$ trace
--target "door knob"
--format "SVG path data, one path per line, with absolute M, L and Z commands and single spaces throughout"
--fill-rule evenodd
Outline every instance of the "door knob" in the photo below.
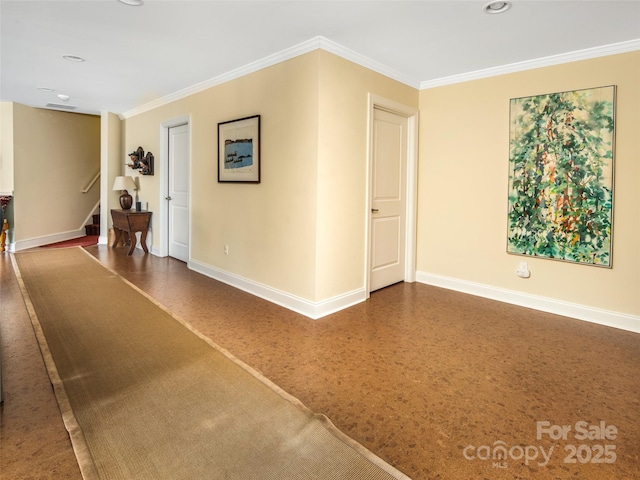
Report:
M 379 212 L 379 209 L 373 208 L 371 210 L 372 213 L 376 213 Z
M 164 199 L 168 200 L 172 200 L 172 197 L 168 196 Z

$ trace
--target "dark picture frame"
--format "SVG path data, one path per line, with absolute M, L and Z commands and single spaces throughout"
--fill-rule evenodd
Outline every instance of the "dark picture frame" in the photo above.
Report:
M 261 183 L 260 131 L 261 115 L 255 115 L 234 120 L 218 123 L 218 183 Z

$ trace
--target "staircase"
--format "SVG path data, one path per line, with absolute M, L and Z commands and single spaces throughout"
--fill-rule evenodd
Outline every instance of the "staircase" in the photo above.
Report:
M 92 215 L 92 221 L 93 223 L 86 225 L 85 226 L 85 231 L 87 236 L 95 236 L 95 235 L 99 236 L 100 234 L 100 214 L 98 213 Z

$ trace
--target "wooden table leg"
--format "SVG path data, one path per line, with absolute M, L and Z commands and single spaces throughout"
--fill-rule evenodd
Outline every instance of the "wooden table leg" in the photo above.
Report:
M 141 238 L 140 240 L 142 248 L 146 254 L 147 252 L 148 254 L 147 241 L 146 243 L 147 232 L 148 234 L 147 230 L 145 230 L 141 232 Z
M 114 241 L 112 245 L 112 248 L 114 248 L 118 245 L 121 240 L 122 236 L 122 231 L 118 228 L 114 227 L 114 231 L 115 235 Z
M 133 233 L 130 233 L 130 247 L 129 251 L 127 255 L 129 256 L 132 255 L 133 251 L 135 250 L 137 239 L 135 232 L 131 232 Z

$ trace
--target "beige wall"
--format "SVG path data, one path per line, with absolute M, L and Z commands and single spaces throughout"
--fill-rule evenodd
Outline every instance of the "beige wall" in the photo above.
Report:
M 110 191 L 114 175 L 135 174 L 124 165 L 127 153 L 140 146 L 156 155 L 156 176 L 138 176 L 140 201 L 156 214 L 152 222 L 154 246 L 162 243 L 159 227 L 162 157 L 160 125 L 170 119 L 189 116 L 191 125 L 191 256 L 194 261 L 314 303 L 364 287 L 367 201 L 367 118 L 369 93 L 420 109 L 418 237 L 417 271 L 429 275 L 634 316 L 640 315 L 640 165 L 637 160 L 640 125 L 640 52 L 616 55 L 418 91 L 320 49 L 122 121 L 112 114 L 103 115 L 102 182 L 108 208 L 117 208 L 117 193 Z M 617 84 L 613 257 L 613 268 L 607 269 L 506 254 L 509 100 L 513 97 Z M 97 171 L 100 153 L 100 124 L 97 117 L 38 109 L 5 102 L 1 103 L 0 191 L 16 190 L 16 241 L 82 228 L 77 218 L 84 218 L 95 201 L 78 193 Z M 262 181 L 261 185 L 217 184 L 217 123 L 256 114 L 262 115 Z M 525 280 L 514 276 L 519 262 L 528 261 L 532 276 Z M 222 249 L 226 243 L 230 248 L 228 257 Z
M 368 169 L 367 145 L 368 135 L 369 94 L 373 94 L 416 109 L 418 105 L 418 90 L 405 85 L 327 52 L 321 51 L 319 114 L 320 112 L 318 164 L 317 237 L 317 285 L 316 296 L 318 300 L 330 298 L 365 286 L 365 244 L 367 240 L 366 219 L 369 214 L 369 201 L 367 197 Z
M 128 152 L 139 146 L 160 153 L 160 124 L 185 114 L 191 117 L 192 164 L 191 168 L 192 260 L 311 302 L 316 302 L 364 288 L 367 155 L 368 93 L 374 93 L 417 108 L 418 91 L 326 52 L 318 50 L 248 75 L 126 120 L 125 143 Z M 217 123 L 256 114 L 262 115 L 262 183 L 258 185 L 217 184 Z M 141 178 L 141 195 L 155 213 L 159 210 L 160 185 L 158 173 L 165 160 L 156 156 L 156 176 Z M 158 245 L 161 240 L 157 215 L 153 220 L 153 244 Z M 224 244 L 229 245 L 229 256 L 223 255 Z
M 124 165 L 130 160 L 124 153 L 122 134 L 123 136 L 123 121 L 115 114 L 106 112 L 101 115 L 101 238 L 101 243 L 107 242 L 108 231 L 112 226 L 112 219 L 109 211 L 114 208 L 120 209 L 119 200 L 121 192 L 112 190 L 115 177 L 122 175 L 129 175 L 136 178 L 138 175 Z M 135 197 L 135 192 L 130 192 Z
M 420 131 L 418 248 L 418 271 L 591 307 L 638 316 L 640 312 L 640 166 L 638 161 L 640 122 L 640 51 L 528 71 L 420 91 L 421 126 Z M 509 106 L 510 98 L 600 86 L 617 85 L 613 247 L 613 268 L 609 269 L 506 254 Z M 530 279 L 519 279 L 514 272 L 521 261 L 527 261 L 531 272 Z
M 14 186 L 13 155 L 13 102 L 0 102 L 0 193 L 12 193 Z
M 318 100 L 318 54 L 309 54 L 268 68 L 128 119 L 125 123 L 125 149 L 131 151 L 139 146 L 156 154 L 155 176 L 140 177 L 140 196 L 153 212 L 159 212 L 160 172 L 167 160 L 160 157 L 160 126 L 162 122 L 185 115 L 191 117 L 191 259 L 197 262 L 303 298 L 313 299 L 315 294 L 315 224 Z M 262 184 L 223 184 L 217 182 L 217 123 L 257 114 L 261 115 L 261 136 Z M 160 245 L 159 218 L 155 213 L 152 221 L 154 246 Z M 229 245 L 229 255 L 224 255 L 224 244 Z
M 12 195 L 14 190 L 14 169 L 13 132 L 13 102 L 0 102 L 0 194 Z M 2 217 L 7 221 L 9 227 L 6 233 L 5 244 L 9 250 L 14 242 L 13 225 L 13 202 L 10 202 L 2 213 Z
M 57 234 L 83 229 L 85 219 L 91 214 L 99 199 L 99 183 L 95 184 L 87 194 L 81 193 L 100 169 L 100 117 L 34 108 L 15 103 L 13 109 L 14 186 L 15 194 L 13 201 L 14 215 L 14 237 L 18 250 L 21 242 L 34 242 L 39 245 L 38 239 Z

